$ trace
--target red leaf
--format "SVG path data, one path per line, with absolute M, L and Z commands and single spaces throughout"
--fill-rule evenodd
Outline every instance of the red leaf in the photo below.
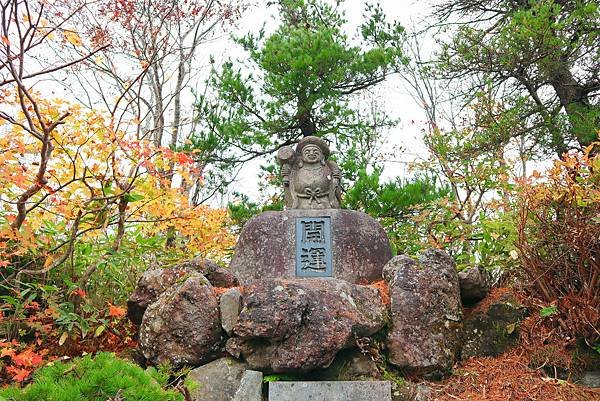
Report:
M 108 315 L 109 317 L 113 317 L 119 319 L 125 316 L 126 312 L 126 309 L 122 307 L 115 306 L 109 303 L 109 310 Z
M 22 382 L 26 379 L 28 378 L 31 373 L 31 370 L 29 370 L 21 368 L 17 368 L 13 366 L 10 366 L 6 368 L 7 372 L 12 375 L 12 379 L 17 382 Z
M 18 366 L 29 367 L 33 367 L 41 364 L 43 361 L 42 357 L 38 354 L 34 352 L 30 349 L 26 349 L 26 350 L 16 355 L 12 356 L 13 363 Z

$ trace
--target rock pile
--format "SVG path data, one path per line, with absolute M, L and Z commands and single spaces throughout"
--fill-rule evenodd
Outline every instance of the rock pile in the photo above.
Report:
M 441 250 L 429 249 L 416 260 L 406 255 L 392 256 L 388 238 L 379 223 L 364 213 L 339 209 L 339 167 L 327 159 L 329 152 L 325 142 L 316 138 L 304 138 L 294 151 L 288 147 L 279 152 L 288 211 L 266 212 L 251 219 L 243 228 L 228 270 L 200 257 L 172 267 L 150 269 L 143 275 L 128 302 L 128 316 L 139 328 L 140 351 L 150 364 L 170 363 L 176 367 L 202 365 L 190 375 L 208 388 L 214 383 L 207 384 L 215 374 L 222 376 L 224 387 L 198 393 L 197 400 L 256 399 L 256 386 L 262 373 L 288 373 L 306 376 L 311 372 L 338 379 L 366 374 L 375 377 L 394 368 L 385 365 L 387 360 L 398 371 L 440 378 L 448 374 L 462 351 L 463 357 L 501 352 L 516 334 L 524 310 L 508 303 L 495 305 L 463 321 L 463 303 L 471 305 L 483 299 L 490 290 L 490 277 L 485 271 L 475 268 L 458 273 L 451 257 Z M 506 341 L 500 345 L 495 339 L 499 323 Z M 336 364 L 351 363 L 352 369 L 337 368 Z

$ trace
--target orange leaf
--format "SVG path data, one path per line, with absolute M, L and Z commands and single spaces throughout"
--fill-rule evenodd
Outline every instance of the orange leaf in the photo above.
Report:
M 34 352 L 30 349 L 26 349 L 26 350 L 19 354 L 12 356 L 12 359 L 15 365 L 19 366 L 28 367 L 33 367 L 41 364 L 43 361 L 42 357 L 38 354 Z
M 0 35 L 0 42 L 1 40 L 4 44 L 9 45 L 10 43 L 9 39 L 5 36 L 4 35 Z
M 5 348 L 0 351 L 0 358 L 7 356 L 13 357 L 15 354 L 15 350 L 11 348 Z
M 31 370 L 29 370 L 21 368 L 17 368 L 13 366 L 10 366 L 6 368 L 7 372 L 12 375 L 12 379 L 17 382 L 22 382 L 26 379 L 28 378 L 31 373 Z
M 126 309 L 122 307 L 115 306 L 109 303 L 109 310 L 108 315 L 109 317 L 113 317 L 119 319 L 125 316 L 126 312 Z

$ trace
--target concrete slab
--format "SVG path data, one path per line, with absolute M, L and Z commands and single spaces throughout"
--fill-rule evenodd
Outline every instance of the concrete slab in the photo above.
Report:
M 233 401 L 262 401 L 262 392 L 263 376 L 262 372 L 250 370 L 246 370 L 243 375 L 240 384 L 240 386 L 233 397 Z
M 317 381 L 313 382 L 273 382 L 269 383 L 269 401 L 391 401 L 391 387 L 390 382 L 384 381 Z

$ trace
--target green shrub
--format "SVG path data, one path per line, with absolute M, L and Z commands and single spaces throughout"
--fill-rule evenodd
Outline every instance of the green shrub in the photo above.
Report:
M 68 363 L 58 363 L 42 368 L 35 373 L 33 383 L 24 388 L 12 387 L 0 390 L 0 401 L 106 401 L 112 398 L 125 401 L 183 401 L 183 396 L 173 391 L 163 390 L 161 386 L 166 383 L 166 378 L 153 369 L 144 370 L 134 364 L 118 358 L 111 353 L 99 353 L 94 358 L 90 356 L 76 359 Z

